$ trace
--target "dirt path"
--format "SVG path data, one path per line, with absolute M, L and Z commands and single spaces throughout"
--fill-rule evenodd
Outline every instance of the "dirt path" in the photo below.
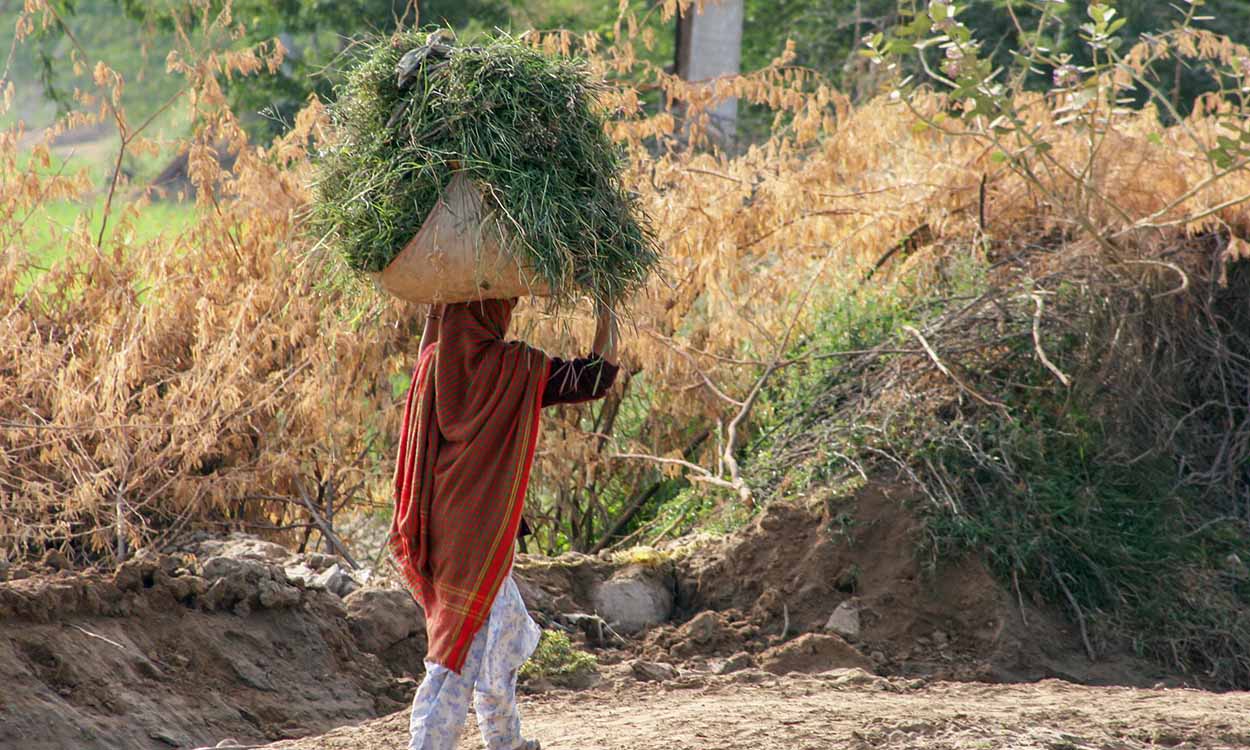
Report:
M 541 739 L 546 750 L 670 750 L 699 748 L 805 750 L 890 748 L 1016 750 L 1136 750 L 1140 748 L 1250 748 L 1250 693 L 1216 694 L 1195 691 L 1081 687 L 1055 680 L 1025 685 L 889 681 L 859 673 L 837 678 L 831 676 L 766 678 L 754 685 L 740 677 L 690 679 L 659 685 L 622 680 L 595 690 L 578 693 L 551 693 L 529 698 L 522 705 L 528 734 Z M 362 725 L 338 729 L 324 736 L 269 745 L 267 750 L 398 750 L 406 747 L 407 717 L 403 712 Z M 482 743 L 470 725 L 460 743 L 461 750 L 481 750 Z

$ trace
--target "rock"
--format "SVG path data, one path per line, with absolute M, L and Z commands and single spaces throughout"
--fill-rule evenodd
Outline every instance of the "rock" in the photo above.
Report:
M 756 667 L 755 659 L 749 654 L 745 652 L 739 652 L 724 660 L 713 660 L 710 664 L 712 668 L 712 672 L 717 675 L 725 675 Z
M 238 679 L 246 686 L 266 692 L 277 692 L 277 688 L 263 669 L 259 666 L 243 658 L 232 660 L 230 665 Z
M 303 562 L 284 567 L 284 572 L 291 581 L 305 586 L 309 586 L 317 575 L 317 571 L 311 568 Z
M 201 596 L 207 591 L 207 582 L 202 577 L 191 575 L 184 575 L 173 578 L 168 581 L 169 590 L 175 599 L 184 603 L 188 603 L 196 597 Z
M 160 728 L 149 730 L 149 737 L 153 739 L 175 748 L 184 747 L 191 743 L 186 736 L 178 732 Z
M 359 583 L 336 563 L 314 576 L 309 585 L 314 588 L 322 588 L 341 597 L 345 597 L 359 588 Z
M 42 563 L 44 567 L 55 571 L 68 570 L 72 569 L 72 565 L 64 553 L 59 550 L 53 549 L 47 552 L 42 559 Z
M 931 637 L 934 644 L 937 648 L 942 649 L 946 648 L 949 642 L 949 638 L 945 632 L 939 630 L 933 632 Z
M 809 633 L 767 650 L 759 657 L 763 670 L 779 675 L 790 672 L 817 673 L 839 668 L 857 668 L 869 670 L 873 667 L 871 661 L 837 635 Z
M 852 639 L 858 638 L 861 632 L 860 605 L 858 599 L 849 599 L 839 604 L 829 618 L 824 627 L 825 631 L 831 631 L 845 638 Z
M 707 643 L 717 638 L 724 630 L 724 626 L 719 616 L 714 611 L 704 611 L 697 615 L 679 630 L 679 637 L 699 643 Z
M 225 539 L 210 539 L 202 541 L 194 546 L 193 550 L 198 557 L 219 557 L 260 562 L 281 563 L 293 554 L 281 545 L 263 540 L 253 536 L 235 532 Z
M 358 644 L 367 653 L 379 654 L 399 642 L 424 631 L 425 623 L 423 613 L 408 592 L 400 589 L 362 589 L 351 593 L 344 599 L 349 627 Z
M 854 687 L 861 688 L 870 686 L 879 689 L 888 688 L 888 680 L 858 668 L 832 670 L 822 673 L 821 676 L 828 679 L 832 687 Z
M 613 577 L 595 586 L 591 598 L 597 613 L 617 630 L 623 633 L 635 633 L 667 621 L 671 616 L 673 608 L 673 592 L 660 575 L 651 569 L 635 566 L 617 572 Z
M 638 681 L 647 681 L 662 682 L 676 679 L 679 675 L 678 669 L 668 664 L 636 660 L 631 664 L 631 672 Z
M 292 586 L 272 580 L 263 580 L 258 583 L 257 592 L 257 601 L 261 607 L 273 609 L 291 607 L 297 605 L 300 600 L 300 591 Z
M 554 613 L 558 611 L 553 597 L 536 584 L 526 579 L 515 571 L 513 577 L 523 601 L 528 610 L 549 613 Z
M 209 558 L 203 563 L 202 574 L 205 579 L 210 581 L 226 578 L 254 583 L 258 582 L 263 579 L 272 578 L 270 566 L 258 561 L 219 556 Z

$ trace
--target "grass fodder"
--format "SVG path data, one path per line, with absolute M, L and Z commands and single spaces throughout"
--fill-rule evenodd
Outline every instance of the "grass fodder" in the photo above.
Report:
M 457 169 L 483 187 L 512 239 L 510 249 L 562 299 L 577 291 L 615 300 L 643 282 L 658 258 L 655 240 L 637 198 L 621 183 L 622 153 L 605 132 L 603 117 L 595 108 L 600 88 L 578 60 L 548 56 L 505 34 L 485 41 L 481 46 L 452 48 L 445 58 L 432 53 L 415 72 L 415 82 L 401 91 L 396 78 L 396 66 L 405 53 L 426 43 L 426 33 L 409 32 L 367 43 L 359 64 L 350 72 L 330 113 L 336 140 L 320 158 L 315 207 L 316 226 L 339 248 L 353 270 L 381 271 L 417 231 Z
M 1132 248 L 1144 259 L 1166 247 L 1170 265 L 1109 264 L 1086 246 L 1059 235 L 1028 238 L 1024 227 L 1007 244 L 1015 251 L 1007 261 L 947 263 L 924 296 L 881 296 L 886 304 L 836 303 L 794 355 L 807 361 L 774 385 L 770 429 L 759 436 L 751 474 L 762 497 L 803 493 L 808 487 L 853 484 L 875 474 L 902 475 L 928 494 L 926 532 L 918 550 L 932 563 L 972 551 L 980 554 L 1019 597 L 1039 598 L 1070 614 L 1091 657 L 1129 648 L 1217 688 L 1250 686 L 1250 573 L 1243 564 L 1250 552 L 1250 473 L 1250 308 L 1246 304 L 1250 270 L 1244 261 L 1227 266 L 1229 236 L 1173 234 Z M 841 356 L 815 360 L 813 352 L 843 352 Z

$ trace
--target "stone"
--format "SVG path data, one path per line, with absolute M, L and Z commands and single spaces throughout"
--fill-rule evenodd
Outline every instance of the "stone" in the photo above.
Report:
M 760 664 L 765 671 L 779 675 L 794 672 L 813 674 L 839 668 L 858 668 L 871 671 L 872 662 L 838 635 L 809 633 L 769 649 L 760 655 Z
M 719 616 L 714 611 L 704 611 L 697 615 L 682 627 L 679 632 L 680 637 L 699 643 L 706 643 L 713 640 L 724 631 L 724 626 Z
M 513 577 L 526 608 L 531 611 L 553 613 L 559 611 L 552 596 L 545 591 L 538 585 L 528 580 L 519 573 L 514 571 Z
M 191 744 L 188 738 L 183 734 L 173 730 L 162 728 L 155 728 L 148 731 L 149 738 L 156 740 L 174 748 L 184 747 Z
M 714 660 L 711 664 L 713 674 L 720 675 L 725 675 L 756 667 L 755 659 L 749 654 L 745 652 L 738 652 L 727 659 L 721 660 Z
M 820 675 L 827 679 L 832 687 L 848 688 L 853 687 L 859 688 L 872 687 L 879 689 L 888 688 L 888 680 L 859 668 L 829 670 Z
M 361 587 L 356 580 L 336 563 L 314 576 L 309 585 L 314 588 L 322 588 L 341 597 L 345 597 Z
M 210 581 L 225 578 L 244 580 L 253 583 L 272 577 L 268 566 L 258 561 L 221 556 L 214 556 L 204 562 L 202 568 L 202 574 L 205 579 Z
M 272 580 L 263 580 L 258 583 L 257 592 L 257 601 L 262 608 L 276 609 L 292 607 L 298 604 L 301 598 L 299 590 L 292 586 Z
M 675 679 L 679 676 L 678 670 L 671 665 L 662 663 L 637 660 L 631 664 L 632 675 L 639 681 L 663 682 Z
M 289 565 L 284 568 L 285 575 L 292 581 L 305 586 L 309 586 L 317 575 L 317 571 L 309 567 L 306 563 L 301 562 L 294 565 Z
M 230 665 L 238 679 L 244 684 L 255 689 L 267 692 L 279 692 L 268 675 L 261 667 L 242 658 L 231 660 Z
M 72 565 L 64 553 L 56 549 L 52 549 L 45 554 L 42 561 L 44 567 L 55 571 L 68 570 L 72 570 Z
M 193 549 L 198 557 L 220 557 L 261 562 L 279 563 L 290 557 L 292 553 L 281 545 L 263 540 L 253 536 L 236 532 L 225 539 L 210 539 L 199 542 Z
M 344 600 L 349 628 L 361 648 L 368 653 L 379 654 L 399 642 L 424 631 L 425 623 L 423 613 L 408 592 L 400 589 L 362 589 L 350 593 Z
M 168 584 L 170 592 L 176 600 L 186 603 L 204 594 L 207 590 L 207 581 L 199 576 L 189 575 L 183 575 L 169 579 Z
M 858 599 L 849 599 L 839 604 L 835 609 L 824 626 L 824 630 L 833 632 L 844 638 L 854 639 L 859 637 L 861 630 L 860 605 Z
M 635 566 L 619 571 L 610 578 L 594 587 L 591 598 L 597 614 L 602 617 L 616 630 L 623 633 L 636 633 L 669 620 L 673 610 L 673 592 L 658 572 L 639 566 Z

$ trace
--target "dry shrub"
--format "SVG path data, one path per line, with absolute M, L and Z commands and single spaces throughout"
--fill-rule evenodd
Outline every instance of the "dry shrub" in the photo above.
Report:
M 266 149 L 249 143 L 221 97 L 224 77 L 262 73 L 280 60 L 280 47 L 224 52 L 214 36 L 233 22 L 205 15 L 205 37 L 171 55 L 172 73 L 185 76 L 196 132 L 186 143 L 196 194 L 196 223 L 182 235 L 135 246 L 126 242 L 126 223 L 145 201 L 121 180 L 107 231 L 93 237 L 83 223 L 65 237 L 68 257 L 27 290 L 18 292 L 32 265 L 25 217 L 47 201 L 90 194 L 82 177 L 48 174 L 46 138 L 21 168 L 15 131 L 0 136 L 0 246 L 6 248 L 0 290 L 6 300 L 0 348 L 0 554 L 11 557 L 63 546 L 83 560 L 109 559 L 191 529 L 231 526 L 308 536 L 309 504 L 324 518 L 351 501 L 386 507 L 402 384 L 414 358 L 419 310 L 388 300 L 361 301 L 318 286 L 322 269 L 300 222 L 307 203 L 308 160 L 323 119 L 319 105 L 309 104 L 289 134 Z M 707 86 L 691 85 L 641 60 L 635 51 L 648 43 L 646 27 L 625 13 L 614 42 L 562 33 L 531 36 L 533 43 L 554 52 L 580 52 L 614 85 L 603 104 L 617 115 L 611 131 L 632 156 L 626 178 L 650 212 L 665 252 L 665 272 L 631 303 L 622 381 L 604 403 L 548 413 L 532 487 L 535 517 L 545 544 L 595 548 L 610 540 L 676 473 L 751 498 L 736 465 L 754 401 L 816 309 L 857 286 L 875 268 L 874 285 L 915 268 L 936 279 L 957 255 L 984 262 L 983 244 L 964 241 L 988 231 L 1002 250 L 1053 231 L 1075 238 L 1062 252 L 1098 258 L 1091 242 L 976 141 L 916 127 L 916 118 L 884 97 L 853 111 L 839 94 L 782 55 L 769 68 Z M 1114 166 L 1096 175 L 1102 190 L 1140 219 L 1204 182 L 1203 160 L 1147 111 L 1117 118 Z M 777 111 L 775 136 L 734 155 L 685 147 L 708 144 L 699 125 L 715 97 L 729 94 Z M 589 344 L 590 311 L 557 320 L 531 305 L 518 317 L 517 332 L 553 352 L 573 355 Z M 1234 205 L 1167 229 L 1136 227 L 1119 241 L 1142 258 L 1164 250 L 1167 238 L 1246 224 L 1242 206 Z M 1241 174 L 1198 189 L 1153 223 L 1199 214 L 1250 187 Z M 101 98 L 106 91 L 84 93 L 82 120 L 112 119 L 136 149 L 144 142 Z M 1038 118 L 1050 117 L 1057 157 L 1079 163 L 1086 147 L 1042 106 Z M 689 104 L 683 124 L 667 109 L 645 109 L 643 90 Z M 921 111 L 937 112 L 943 100 L 922 95 L 912 103 Z M 228 172 L 213 157 L 223 147 L 238 157 Z M 50 10 L 32 2 L 24 17 L 38 23 Z M 1186 126 L 1206 133 L 1201 113 Z M 670 18 L 676 1 L 658 10 Z

